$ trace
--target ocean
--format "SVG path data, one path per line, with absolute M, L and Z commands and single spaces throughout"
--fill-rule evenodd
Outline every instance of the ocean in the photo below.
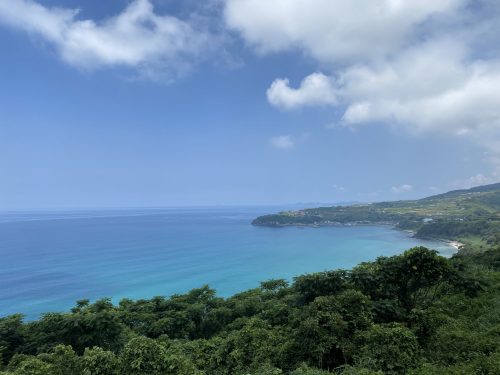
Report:
M 278 207 L 225 207 L 219 208 L 98 210 L 92 211 L 37 212 L 20 212 L 0 213 L 0 317 L 15 313 L 25 314 L 27 319 L 35 319 L 45 312 L 68 311 L 77 300 L 110 297 L 115 303 L 124 298 L 137 299 L 179 293 L 207 284 L 216 289 L 219 295 L 226 297 L 241 291 L 259 286 L 259 282 L 273 278 L 291 279 L 300 274 L 339 268 L 351 268 L 360 262 L 373 260 L 379 256 L 391 256 L 417 245 L 432 247 L 448 257 L 456 250 L 446 243 L 418 240 L 387 226 L 361 226 L 268 228 L 252 226 L 250 221 L 257 216 L 278 211 Z

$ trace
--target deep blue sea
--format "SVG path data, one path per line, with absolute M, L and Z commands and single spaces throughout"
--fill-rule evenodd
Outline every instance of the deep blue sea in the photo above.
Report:
M 256 207 L 252 208 L 236 208 L 109 210 L 58 212 L 21 212 L 0 214 L 0 316 L 21 312 L 31 320 L 45 312 L 70 310 L 76 300 L 88 298 L 92 300 L 103 297 L 111 297 L 115 302 L 125 297 L 134 299 L 179 293 L 207 284 L 215 288 L 222 297 L 259 285 L 259 281 L 275 278 L 291 279 L 298 274 L 340 268 L 350 268 L 360 262 L 372 260 L 381 255 L 392 255 L 416 245 L 425 245 L 436 249 L 448 256 L 455 250 L 444 243 L 416 240 L 405 233 L 383 226 L 300 228 L 293 227 L 279 228 L 255 227 L 249 223 L 258 215 L 274 212 L 279 208 Z

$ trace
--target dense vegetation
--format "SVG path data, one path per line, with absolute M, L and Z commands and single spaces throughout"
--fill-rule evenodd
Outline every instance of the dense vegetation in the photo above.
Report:
M 349 271 L 337 270 L 297 276 L 291 284 L 284 280 L 271 280 L 261 283 L 260 287 L 226 299 L 220 298 L 208 287 L 193 290 L 186 294 L 135 301 L 124 299 L 116 306 L 106 299 L 91 303 L 81 300 L 69 313 L 47 313 L 37 321 L 25 322 L 20 314 L 0 319 L 0 373 L 16 375 L 130 375 L 193 374 L 220 375 L 239 374 L 268 375 L 289 374 L 298 375 L 345 374 L 411 374 L 415 375 L 444 374 L 500 374 L 500 247 L 480 254 L 456 256 L 449 260 L 428 249 L 418 246 L 398 256 L 378 258 L 375 262 L 364 263 Z
M 390 224 L 400 228 L 414 231 L 416 236 L 422 238 L 432 238 L 458 240 L 466 244 L 465 250 L 473 251 L 484 250 L 500 241 L 500 184 L 494 184 L 466 190 L 458 190 L 418 200 L 408 201 L 386 202 L 347 206 L 326 207 L 284 212 L 278 214 L 262 216 L 254 220 L 253 224 L 274 226 L 293 225 L 375 224 Z

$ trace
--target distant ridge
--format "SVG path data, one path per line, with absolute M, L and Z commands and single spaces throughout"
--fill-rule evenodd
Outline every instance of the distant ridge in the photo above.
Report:
M 451 197 L 466 194 L 480 192 L 487 192 L 500 190 L 500 183 L 496 183 L 492 184 L 484 185 L 474 187 L 467 189 L 461 189 L 453 190 L 448 192 L 435 195 L 424 198 L 422 198 L 422 200 L 433 199 L 438 199 L 444 197 Z
M 289 211 L 258 217 L 251 223 L 255 225 L 270 226 L 308 226 L 390 224 L 397 228 L 412 231 L 416 237 L 459 241 L 465 243 L 469 249 L 486 249 L 496 241 L 500 241 L 500 183 L 496 183 L 465 189 L 456 190 L 416 200 L 371 203 L 346 206 L 319 207 L 293 211 Z

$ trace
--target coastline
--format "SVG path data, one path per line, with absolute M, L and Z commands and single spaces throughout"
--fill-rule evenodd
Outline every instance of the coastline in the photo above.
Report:
M 431 238 L 418 237 L 416 231 L 409 229 L 402 229 L 397 227 L 396 224 L 388 222 L 373 223 L 361 222 L 344 223 L 326 222 L 321 223 L 306 224 L 301 223 L 285 224 L 260 224 L 252 223 L 252 225 L 265 227 L 278 228 L 292 227 L 303 228 L 337 227 L 371 226 L 390 226 L 394 230 L 406 233 L 410 237 L 417 238 L 417 239 L 441 242 L 448 244 L 451 247 L 455 248 L 458 253 L 466 244 L 453 239 Z
M 391 222 L 379 222 L 375 223 L 369 222 L 351 222 L 347 223 L 335 222 L 328 222 L 306 223 L 260 223 L 252 222 L 251 225 L 262 227 L 278 228 L 291 227 L 308 227 L 312 228 L 327 227 L 340 227 L 363 226 L 390 226 L 397 230 L 406 231 L 414 233 L 414 232 L 410 230 L 406 230 L 395 228 L 395 224 Z
M 455 240 L 450 241 L 446 240 L 447 243 L 453 247 L 457 249 L 457 251 L 461 250 L 465 245 L 465 244 Z

